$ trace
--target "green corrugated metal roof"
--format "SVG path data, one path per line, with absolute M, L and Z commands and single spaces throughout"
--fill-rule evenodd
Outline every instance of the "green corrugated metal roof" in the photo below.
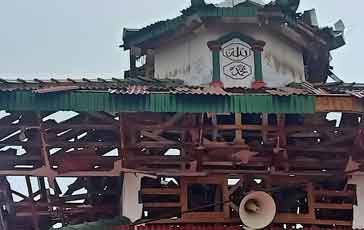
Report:
M 265 94 L 227 95 L 223 96 L 205 95 L 176 95 L 168 93 L 153 93 L 145 95 L 130 95 L 112 94 L 108 92 L 88 91 L 78 91 L 49 93 L 45 95 L 33 93 L 30 91 L 17 91 L 13 92 L 0 92 L 0 109 L 12 111 L 59 111 L 61 110 L 87 112 L 103 111 L 110 112 L 191 112 L 230 112 L 253 113 L 315 113 L 315 96 L 301 95 L 277 96 Z
M 209 4 L 198 7 L 190 7 L 182 11 L 182 15 L 176 18 L 169 20 L 161 21 L 133 32 L 125 30 L 124 35 L 124 48 L 130 48 L 131 46 L 139 44 L 143 42 L 151 39 L 156 38 L 167 32 L 172 32 L 178 29 L 182 25 L 184 24 L 186 18 L 191 15 L 196 15 L 200 17 L 256 17 L 258 10 L 259 6 L 253 3 L 249 2 L 245 2 L 232 7 L 218 7 L 212 4 Z
M 209 17 L 257 17 L 259 9 L 265 10 L 269 11 L 269 6 L 272 8 L 271 4 L 264 6 L 248 1 L 247 1 L 232 7 L 218 7 L 212 4 L 200 5 L 194 7 L 192 6 L 182 11 L 183 14 L 173 19 L 162 21 L 156 23 L 138 30 L 124 30 L 124 35 L 123 39 L 124 43 L 123 48 L 128 49 L 133 46 L 137 46 L 149 40 L 156 39 L 166 33 L 172 33 L 177 30 L 182 26 L 183 26 L 189 16 L 194 15 L 204 18 Z M 336 49 L 345 45 L 345 41 L 342 32 L 334 31 L 333 28 L 325 28 L 321 29 L 307 25 L 312 31 L 312 33 L 316 34 L 326 40 L 330 50 Z M 294 29 L 296 29 L 296 14 L 294 13 L 293 15 L 287 16 L 281 19 L 286 21 Z M 276 8 L 279 12 L 288 13 L 283 9 L 281 12 L 277 7 L 272 7 Z M 301 23 L 306 24 L 301 18 Z

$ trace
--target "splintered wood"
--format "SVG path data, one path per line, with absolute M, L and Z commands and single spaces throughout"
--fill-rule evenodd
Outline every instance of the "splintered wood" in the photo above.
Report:
M 0 120 L 0 176 L 17 176 L 25 179 L 27 191 L 18 191 L 8 186 L 0 185 L 0 201 L 4 208 L 0 212 L 0 223 L 4 229 L 26 229 L 26 225 L 34 229 L 59 223 L 74 224 L 110 218 L 122 214 L 123 197 L 122 192 L 123 173 L 137 173 L 145 176 L 141 181 L 139 200 L 143 207 L 142 219 L 148 222 L 145 227 L 135 229 L 222 229 L 240 229 L 241 221 L 238 214 L 239 203 L 245 195 L 253 191 L 266 191 L 273 196 L 277 204 L 277 213 L 273 226 L 266 229 L 282 229 L 282 225 L 293 226 L 298 224 L 306 229 L 348 229 L 353 223 L 353 205 L 357 204 L 356 187 L 347 183 L 350 175 L 345 173 L 349 160 L 355 167 L 350 171 L 359 172 L 363 167 L 363 128 L 359 114 L 342 114 L 341 122 L 327 121 L 325 112 L 308 115 L 292 114 L 188 113 L 127 113 L 111 114 L 102 112 L 94 113 L 84 113 L 50 112 L 46 113 L 28 112 L 10 112 Z M 65 189 L 62 181 L 65 176 L 72 179 Z M 208 225 L 212 222 L 220 225 Z M 17 197 L 16 202 L 11 196 Z

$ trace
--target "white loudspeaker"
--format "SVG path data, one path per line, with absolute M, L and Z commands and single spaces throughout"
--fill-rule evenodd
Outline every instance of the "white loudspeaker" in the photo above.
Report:
M 239 215 L 241 220 L 245 226 L 249 229 L 262 229 L 266 227 L 271 224 L 275 217 L 276 213 L 276 205 L 272 197 L 268 194 L 264 192 L 253 192 L 244 197 L 240 204 L 239 211 Z

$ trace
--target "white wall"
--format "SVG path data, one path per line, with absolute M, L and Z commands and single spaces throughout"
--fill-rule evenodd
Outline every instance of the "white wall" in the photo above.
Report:
M 139 193 L 141 186 L 141 180 L 143 176 L 143 175 L 135 173 L 125 173 L 124 175 L 123 190 L 122 197 L 123 195 L 122 204 L 122 208 L 123 216 L 127 217 L 128 218 L 133 222 L 137 220 L 141 219 L 143 210 L 143 205 L 139 203 Z
M 304 64 L 302 50 L 298 48 L 284 38 L 278 36 L 271 33 L 266 32 L 256 34 L 256 36 L 259 40 L 263 40 L 267 43 L 262 54 L 263 72 L 264 81 L 266 82 L 269 87 L 275 87 L 284 86 L 290 83 L 295 82 L 299 83 L 305 80 Z
M 169 78 L 170 79 L 182 79 L 187 83 L 185 84 L 194 85 L 207 84 L 211 82 L 212 76 L 212 60 L 210 52 L 207 46 L 207 41 L 211 40 L 211 35 L 205 32 L 197 35 L 192 34 L 172 43 L 156 49 L 155 54 L 155 77 L 159 79 Z
M 355 206 L 354 207 L 354 216 L 353 229 L 364 229 L 364 220 L 363 216 L 364 212 L 364 175 L 354 175 L 350 181 L 348 182 L 351 184 L 352 184 L 356 185 L 357 189 L 357 200 L 358 204 Z
M 169 78 L 170 79 L 180 79 L 184 80 L 186 84 L 193 85 L 209 84 L 212 80 L 212 56 L 211 52 L 207 46 L 207 42 L 217 39 L 230 32 L 239 32 L 250 36 L 258 40 L 262 40 L 267 43 L 262 56 L 263 68 L 263 78 L 269 87 L 280 87 L 292 82 L 301 82 L 304 78 L 304 68 L 302 51 L 291 44 L 286 40 L 275 34 L 268 32 L 257 26 L 242 26 L 237 29 L 232 29 L 228 26 L 225 27 L 229 29 L 220 28 L 212 28 L 200 30 L 199 32 L 184 37 L 178 40 L 157 49 L 155 55 L 155 77 L 159 79 Z M 246 82 L 237 80 L 224 82 L 224 77 L 221 77 L 226 87 L 248 86 Z

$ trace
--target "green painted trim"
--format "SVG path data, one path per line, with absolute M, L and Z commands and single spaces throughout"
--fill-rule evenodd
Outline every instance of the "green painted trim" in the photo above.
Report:
M 258 81 L 263 81 L 263 77 L 262 60 L 262 55 L 261 51 L 254 50 L 254 58 L 255 74 L 255 80 Z
M 162 93 L 155 93 L 147 95 L 129 95 L 113 94 L 106 92 L 97 92 L 81 91 L 58 93 L 52 93 L 45 95 L 36 94 L 29 91 L 18 91 L 14 92 L 0 92 L 0 110 L 15 111 L 68 111 L 91 112 L 103 111 L 108 112 L 176 112 L 187 113 L 216 112 L 267 113 L 315 113 L 315 96 L 300 95 L 284 96 L 283 97 L 268 95 L 247 94 L 228 96 L 194 95 L 182 94 L 181 95 Z
M 244 42 L 245 42 L 251 46 L 256 42 L 256 39 L 253 38 L 247 35 L 242 34 L 238 32 L 233 32 L 225 35 L 214 41 L 215 42 L 221 46 L 227 42 L 231 41 L 233 39 L 239 39 Z
M 217 18 L 224 17 L 250 17 L 254 18 L 257 17 L 259 7 L 255 4 L 250 3 L 246 2 L 247 3 L 242 3 L 232 8 L 230 7 L 223 8 L 210 4 L 202 5 L 198 7 L 190 7 L 182 11 L 182 15 L 170 20 L 160 21 L 135 31 L 124 33 L 123 39 L 124 45 L 123 44 L 124 49 L 129 49 L 133 46 L 137 46 L 147 41 L 159 38 L 161 36 L 167 33 L 174 32 L 180 28 L 188 18 L 188 17 L 192 15 L 196 15 L 202 18 L 207 17 Z
M 221 75 L 220 77 L 221 72 L 220 65 L 220 50 L 212 50 L 213 68 L 213 82 L 216 81 L 220 81 L 221 79 Z

